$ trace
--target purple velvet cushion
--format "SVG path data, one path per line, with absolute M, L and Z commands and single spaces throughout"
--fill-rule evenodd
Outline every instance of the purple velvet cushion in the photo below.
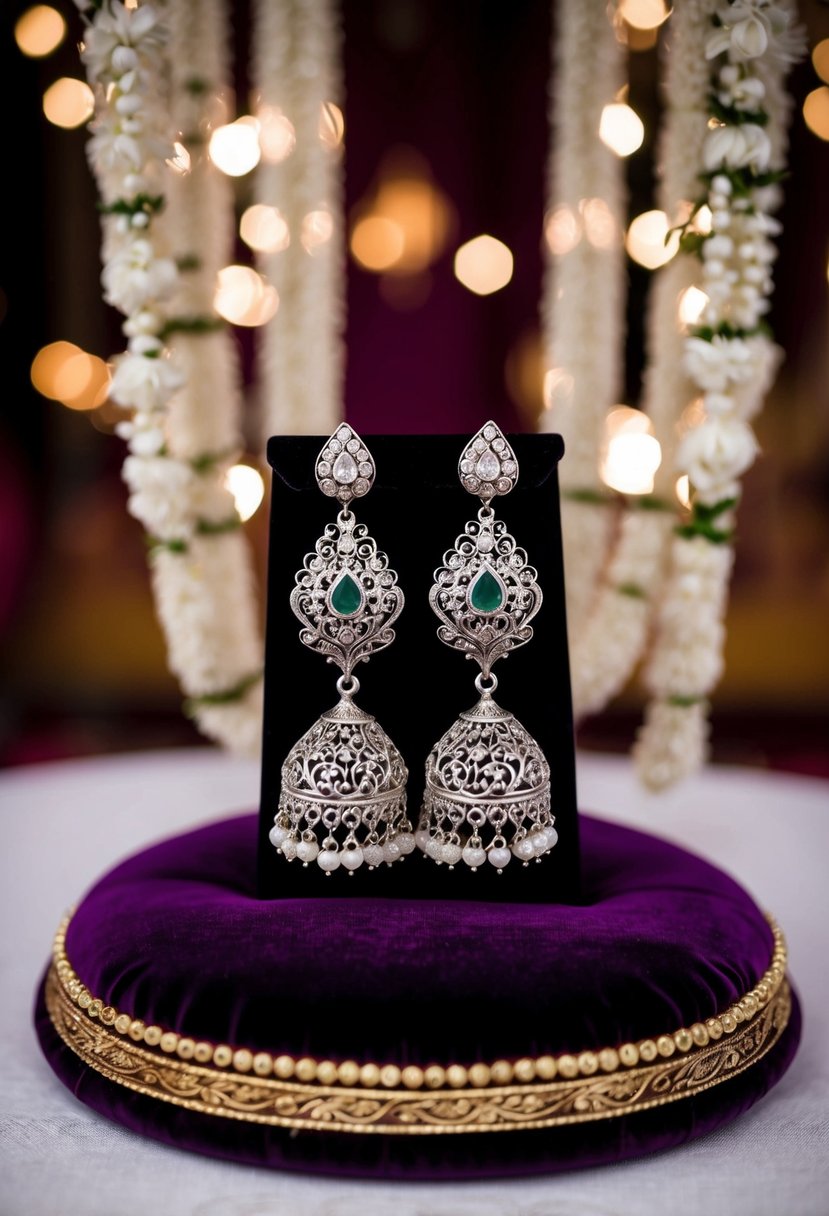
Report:
M 593 819 L 584 818 L 583 906 L 430 902 L 426 900 L 353 898 L 259 901 L 254 896 L 255 818 L 249 816 L 223 821 L 150 848 L 108 873 L 80 904 L 67 934 L 67 955 L 84 984 L 106 1002 L 181 1033 L 276 1052 L 424 1064 L 586 1050 L 671 1031 L 724 1010 L 755 984 L 769 964 L 773 943 L 768 925 L 747 892 L 713 866 L 662 840 Z M 404 864 L 420 865 L 423 882 L 429 883 L 430 866 L 417 856 Z
M 669 1032 L 722 1011 L 755 984 L 771 961 L 772 937 L 764 917 L 744 889 L 710 864 L 659 839 L 583 816 L 583 903 L 579 906 L 352 898 L 257 900 L 254 895 L 256 816 L 249 815 L 217 823 L 149 848 L 107 874 L 79 905 L 67 934 L 67 956 L 90 992 L 136 1017 L 191 1036 L 266 1051 L 400 1063 L 460 1063 L 598 1048 Z M 40 996 L 36 1016 L 43 1049 L 62 1081 L 93 1108 L 149 1136 L 215 1155 L 287 1168 L 365 1175 L 459 1177 L 550 1171 L 628 1157 L 670 1146 L 718 1126 L 747 1108 L 781 1076 L 795 1052 L 800 1031 L 797 1001 L 788 1028 L 770 1052 L 744 1073 L 697 1095 L 660 1108 L 579 1126 L 481 1136 L 364 1136 L 290 1132 L 197 1114 L 125 1090 L 86 1067 L 56 1036 Z

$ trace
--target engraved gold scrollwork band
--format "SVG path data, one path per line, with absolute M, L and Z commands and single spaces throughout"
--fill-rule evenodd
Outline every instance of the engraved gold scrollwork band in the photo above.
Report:
M 59 1037 L 81 1060 L 110 1081 L 147 1096 L 190 1110 L 256 1123 L 302 1129 L 360 1133 L 423 1134 L 519 1130 L 592 1121 L 627 1114 L 690 1097 L 735 1076 L 759 1061 L 777 1042 L 789 1021 L 792 997 L 785 977 L 786 951 L 783 936 L 773 923 L 775 945 L 770 966 L 755 987 L 722 1015 L 667 1035 L 603 1050 L 484 1065 L 410 1068 L 278 1057 L 199 1042 L 145 1024 L 102 1004 L 83 987 L 65 956 L 65 923 L 56 936 L 54 960 L 46 981 L 46 1007 Z M 507 1079 L 531 1078 L 520 1084 L 500 1084 Z

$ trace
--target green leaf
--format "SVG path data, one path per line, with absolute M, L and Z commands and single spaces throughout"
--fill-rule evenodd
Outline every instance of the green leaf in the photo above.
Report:
M 236 684 L 226 689 L 191 697 L 184 702 L 184 712 L 192 718 L 200 706 L 222 705 L 229 704 L 242 700 L 249 690 L 257 684 L 262 678 L 263 674 L 260 670 L 244 677 Z
M 561 496 L 565 500 L 596 505 L 611 505 L 617 501 L 615 496 L 596 490 L 589 488 L 577 488 L 562 491 Z
M 631 598 L 642 599 L 647 599 L 646 591 L 638 584 L 630 582 L 626 582 L 616 585 L 615 589 L 618 594 Z

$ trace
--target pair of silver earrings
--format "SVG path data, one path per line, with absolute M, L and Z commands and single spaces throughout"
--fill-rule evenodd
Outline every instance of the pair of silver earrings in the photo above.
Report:
M 388 559 L 353 513 L 353 502 L 368 493 L 375 478 L 375 464 L 365 444 L 350 426 L 341 423 L 317 457 L 316 478 L 321 492 L 341 505 L 297 575 L 290 605 L 302 624 L 300 640 L 342 670 L 336 685 L 340 698 L 295 744 L 283 764 L 280 800 L 269 840 L 284 858 L 320 866 L 327 874 L 392 863 L 419 848 L 433 861 L 452 867 L 462 862 L 474 871 L 488 862 L 500 873 L 514 857 L 526 865 L 550 851 L 557 839 L 551 807 L 550 770 L 541 748 L 517 719 L 493 700 L 498 681 L 492 670 L 495 662 L 533 638 L 532 621 L 543 602 L 536 571 L 492 507 L 493 499 L 510 493 L 518 480 L 518 465 L 512 449 L 496 424 L 488 421 L 466 446 L 459 461 L 460 484 L 482 504 L 436 571 L 428 599 L 439 621 L 438 638 L 479 664 L 475 685 L 480 698 L 437 742 L 427 758 L 425 792 L 416 832 L 406 814 L 407 768 L 400 753 L 376 719 L 353 702 L 359 688 L 354 668 L 395 641 L 393 625 L 404 607 L 404 597 Z

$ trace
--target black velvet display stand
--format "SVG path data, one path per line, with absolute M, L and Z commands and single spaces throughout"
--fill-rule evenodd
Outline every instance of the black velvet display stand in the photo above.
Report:
M 579 894 L 579 851 L 573 732 L 563 575 L 557 467 L 564 445 L 559 435 L 509 435 L 518 462 L 520 478 L 511 495 L 496 499 L 493 506 L 537 570 L 544 601 L 533 623 L 534 639 L 496 664 L 499 686 L 494 698 L 521 721 L 542 747 L 551 767 L 552 803 L 560 842 L 540 863 L 525 867 L 514 859 L 500 875 L 490 866 L 473 873 L 461 863 L 451 871 L 416 853 L 393 866 L 327 876 L 315 865 L 305 868 L 278 855 L 267 838 L 278 806 L 282 763 L 295 742 L 337 699 L 335 685 L 339 670 L 299 642 L 300 624 L 289 605 L 297 571 L 340 505 L 322 495 L 315 481 L 315 461 L 327 437 L 274 437 L 267 447 L 273 473 L 269 556 L 264 729 L 258 872 L 261 897 L 359 896 L 523 902 L 577 902 Z M 406 600 L 394 644 L 355 670 L 361 686 L 356 702 L 375 716 L 402 753 L 408 768 L 408 815 L 417 827 L 427 754 L 460 713 L 476 704 L 476 664 L 437 640 L 438 622 L 427 601 L 435 569 L 482 504 L 460 486 L 457 463 L 469 436 L 443 436 L 366 436 L 378 473 L 371 491 L 352 507 L 397 571 Z

